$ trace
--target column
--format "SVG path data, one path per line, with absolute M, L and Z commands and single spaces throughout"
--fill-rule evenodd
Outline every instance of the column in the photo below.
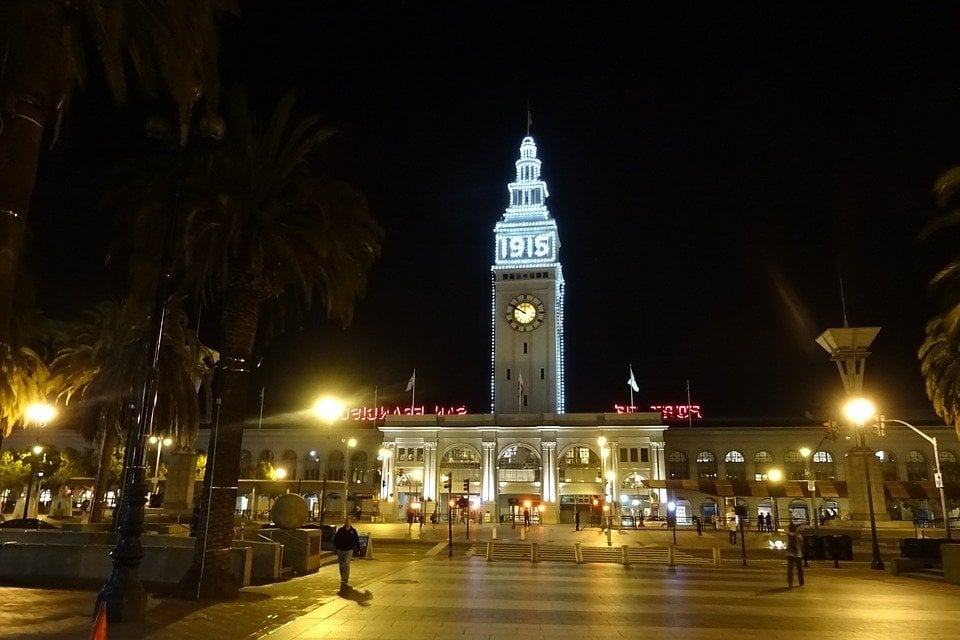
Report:
M 613 472 L 613 479 L 609 481 L 611 494 L 614 505 L 619 509 L 620 505 L 619 501 L 620 493 L 619 486 L 620 482 L 619 457 L 619 444 L 616 440 L 609 443 L 610 449 L 610 455 L 609 470 Z
M 425 450 L 424 454 L 423 485 L 423 496 L 424 500 L 437 500 L 437 442 L 425 442 L 424 445 Z
M 653 479 L 666 481 L 665 466 L 665 443 L 661 441 L 657 442 L 651 442 L 652 458 L 652 473 Z M 665 489 L 658 489 L 653 491 L 655 492 L 659 503 L 665 502 L 667 497 Z
M 542 498 L 544 502 L 552 503 L 557 502 L 557 477 L 556 442 L 541 442 L 541 464 Z
M 385 501 L 389 499 L 394 490 L 394 473 L 396 450 L 395 443 L 384 443 L 383 448 L 389 451 L 389 455 L 383 456 L 381 461 L 382 465 L 381 472 L 381 483 L 380 498 Z
M 482 477 L 481 488 L 481 500 L 486 503 L 495 501 L 497 496 L 496 485 L 496 441 L 492 442 L 482 442 L 482 450 L 481 473 Z

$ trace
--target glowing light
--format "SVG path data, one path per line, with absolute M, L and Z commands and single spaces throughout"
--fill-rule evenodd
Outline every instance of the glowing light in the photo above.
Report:
M 865 421 L 874 415 L 876 410 L 872 402 L 864 398 L 853 398 L 843 406 L 844 415 L 856 425 L 863 425 Z
M 50 422 L 56 415 L 56 410 L 53 406 L 46 403 L 33 403 L 27 406 L 25 413 L 27 420 L 31 423 L 39 425 L 44 425 Z
M 329 396 L 318 399 L 314 406 L 314 413 L 323 420 L 331 424 L 339 418 L 340 418 L 343 412 L 343 404 L 338 400 Z
M 287 470 L 281 467 L 274 470 L 274 478 L 277 480 L 284 480 L 287 476 Z

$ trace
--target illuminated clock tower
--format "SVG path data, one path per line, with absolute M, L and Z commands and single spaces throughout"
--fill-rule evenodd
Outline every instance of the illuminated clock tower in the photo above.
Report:
M 564 361 L 563 336 L 564 284 L 559 256 L 560 245 L 556 222 L 551 218 L 545 203 L 548 193 L 546 183 L 540 179 L 541 162 L 537 157 L 537 148 L 532 137 L 528 136 L 521 141 L 519 158 L 516 162 L 516 180 L 508 185 L 509 203 L 502 217 L 495 226 L 495 259 L 492 267 L 493 299 L 492 409 L 496 413 L 564 413 Z

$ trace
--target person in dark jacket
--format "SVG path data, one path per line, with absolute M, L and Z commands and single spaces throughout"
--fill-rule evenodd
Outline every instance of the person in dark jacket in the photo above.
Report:
M 360 543 L 358 534 L 355 528 L 351 524 L 351 519 L 346 517 L 343 526 L 337 530 L 334 536 L 333 544 L 338 560 L 341 583 L 340 592 L 342 593 L 347 591 L 350 574 L 350 563 L 353 552 L 360 553 Z

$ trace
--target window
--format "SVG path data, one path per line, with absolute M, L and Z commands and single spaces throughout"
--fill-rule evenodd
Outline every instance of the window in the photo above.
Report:
M 774 462 L 774 458 L 772 454 L 764 450 L 762 450 L 757 452 L 754 456 L 754 463 L 769 463 Z
M 640 461 L 645 463 L 649 463 L 649 449 L 645 447 L 640 449 Z
M 713 453 L 708 451 L 702 451 L 697 454 L 696 460 L 697 464 L 698 479 L 713 479 L 717 478 L 717 468 L 716 459 Z
M 725 468 L 725 475 L 726 479 L 735 480 L 746 480 L 745 467 L 745 458 L 741 452 L 737 451 L 730 451 L 724 456 Z
M 880 462 L 881 473 L 884 480 L 897 480 L 898 476 L 896 459 L 891 452 L 883 450 L 876 452 L 876 455 Z
M 619 449 L 620 462 L 638 462 L 639 457 L 637 448 L 626 448 L 624 447 Z
M 818 451 L 813 454 L 812 461 L 814 478 L 818 480 L 831 479 L 835 479 L 836 475 L 834 467 L 834 461 L 832 456 L 829 452 L 823 451 Z
M 689 469 L 686 455 L 683 452 L 675 451 L 669 454 L 667 458 L 667 476 L 671 479 L 689 479 Z
M 784 456 L 784 473 L 786 479 L 795 480 L 801 480 L 806 478 L 806 459 L 796 450 L 790 450 Z
M 905 458 L 907 477 L 907 481 L 919 481 L 928 479 L 928 471 L 925 457 L 923 452 L 912 450 L 907 453 Z

